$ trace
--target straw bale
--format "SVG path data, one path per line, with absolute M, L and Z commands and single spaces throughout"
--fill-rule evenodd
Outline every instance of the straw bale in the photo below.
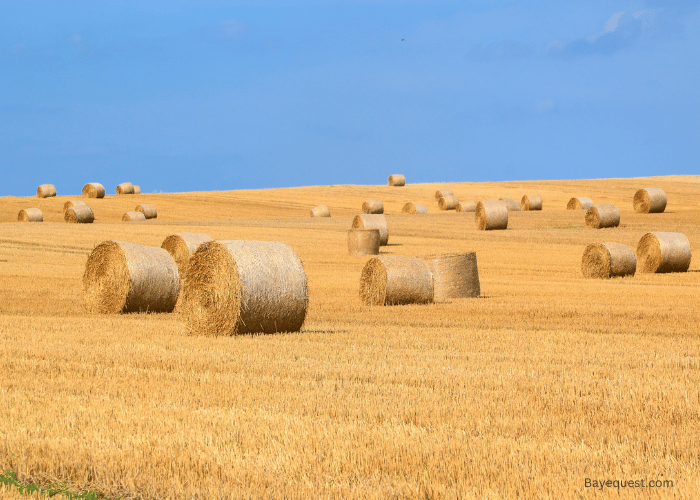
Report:
M 686 272 L 689 268 L 692 256 L 690 243 L 687 237 L 683 233 L 665 232 L 652 232 L 644 235 L 640 240 L 637 247 L 637 255 L 639 272 L 644 273 L 659 273 Z
M 508 211 L 506 205 L 500 200 L 487 200 L 478 202 L 475 211 L 475 219 L 478 230 L 489 230 L 506 229 L 508 222 Z
M 283 242 L 242 241 L 211 241 L 201 245 L 191 258 L 185 278 L 181 311 L 190 334 L 215 336 L 254 333 L 267 333 L 300 331 L 305 319 L 308 306 L 308 286 L 303 264 L 294 250 Z
M 43 214 L 39 208 L 28 208 L 19 211 L 18 216 L 18 222 L 43 222 Z
M 456 208 L 459 203 L 458 199 L 453 195 L 448 195 L 441 197 L 438 201 L 438 205 L 441 210 L 452 210 L 456 209 Z
M 380 245 L 385 247 L 388 243 L 389 233 L 388 224 L 385 216 L 376 214 L 369 214 L 365 215 L 359 215 L 355 216 L 351 227 L 358 229 L 378 229 L 380 234 Z
M 662 189 L 656 188 L 643 188 L 645 189 L 640 189 L 634 194 L 633 203 L 635 212 L 640 213 L 663 213 L 667 204 L 667 198 L 665 193 Z
M 63 208 L 64 212 L 68 209 L 73 207 L 76 206 L 87 206 L 85 202 L 78 200 L 69 200 L 64 203 L 64 207 Z
M 201 244 L 212 241 L 211 237 L 202 233 L 179 233 L 167 236 L 160 247 L 169 252 L 174 259 L 180 272 L 180 277 L 183 278 L 187 269 L 188 263 L 190 258 Z
M 44 184 L 37 187 L 37 197 L 41 198 L 54 197 L 57 195 L 56 189 L 54 185 L 50 184 Z
M 141 204 L 136 207 L 135 211 L 144 214 L 146 219 L 152 219 L 157 218 L 157 210 L 155 206 L 151 204 Z
M 594 206 L 594 202 L 590 198 L 584 197 L 572 197 L 567 204 L 567 210 L 587 210 Z
M 452 189 L 443 189 L 441 190 L 437 190 L 435 193 L 435 197 L 436 201 L 439 201 L 439 199 L 448 195 L 454 195 L 454 193 Z
M 621 276 L 634 275 L 636 271 L 637 263 L 634 252 L 629 246 L 618 243 L 598 243 L 588 245 L 583 254 L 581 267 L 584 277 L 589 278 L 600 278 L 604 279 Z
M 311 209 L 310 213 L 311 217 L 331 217 L 330 211 L 326 205 L 320 205 Z
M 505 204 L 508 211 L 521 211 L 521 207 L 519 203 L 515 200 L 510 198 L 502 198 L 504 197 L 498 199 L 503 202 Z
M 350 255 L 375 255 L 379 254 L 380 243 L 381 239 L 380 232 L 378 229 L 350 229 L 348 232 L 348 250 Z
M 395 305 L 433 302 L 434 293 L 432 273 L 428 264 L 424 259 L 401 256 L 381 256 L 370 259 L 363 268 L 360 281 L 360 298 L 363 304 L 370 305 Z
M 463 201 L 458 203 L 455 209 L 458 212 L 475 212 L 477 204 L 473 201 Z
M 143 213 L 139 212 L 132 211 L 128 211 L 123 215 L 122 220 L 123 221 L 145 221 L 146 219 L 145 215 Z
M 476 255 L 475 251 L 466 253 L 438 255 L 425 258 L 430 268 L 433 276 L 434 294 L 434 300 L 453 298 L 461 298 L 480 297 L 480 283 Z
M 428 212 L 427 208 L 423 205 L 419 203 L 413 202 L 407 202 L 402 209 L 402 213 L 411 214 L 427 214 Z
M 64 218 L 65 222 L 72 223 L 90 223 L 94 222 L 94 214 L 90 207 L 86 205 L 78 205 L 67 209 L 64 213 Z
M 88 258 L 83 278 L 84 303 L 88 312 L 100 313 L 157 312 L 173 312 L 178 296 L 180 283 L 177 265 L 171 255 L 164 249 L 117 241 L 106 241 L 95 247 Z
M 398 187 L 405 186 L 405 176 L 401 174 L 393 174 L 389 176 L 388 181 L 388 185 L 390 186 L 394 186 Z
M 140 186 L 136 185 L 134 185 L 134 193 L 132 194 L 141 194 L 141 190 Z
M 104 198 L 105 194 L 105 189 L 103 185 L 99 183 L 86 183 L 82 190 L 82 196 L 90 198 Z
M 597 229 L 615 227 L 619 226 L 620 220 L 620 213 L 614 204 L 598 204 L 588 209 L 585 216 L 585 222 L 588 227 Z
M 116 188 L 116 194 L 120 195 L 125 194 L 134 194 L 135 190 L 134 191 L 134 186 L 129 182 L 124 182 L 126 183 L 119 184 Z
M 384 214 L 384 207 L 382 201 L 378 199 L 369 199 L 362 204 L 362 209 L 365 214 Z
M 538 195 L 532 194 L 530 195 L 524 195 L 521 200 L 520 207 L 522 211 L 537 211 L 542 210 L 542 198 Z

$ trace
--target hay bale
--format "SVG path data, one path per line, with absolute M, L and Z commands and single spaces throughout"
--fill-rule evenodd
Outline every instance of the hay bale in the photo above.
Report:
M 330 211 L 326 205 L 320 205 L 313 208 L 312 208 L 310 213 L 311 217 L 331 217 Z
M 520 205 L 520 209 L 523 211 L 538 211 L 542 210 L 542 198 L 538 195 L 524 195 L 521 200 Z
M 428 264 L 424 259 L 401 256 L 381 256 L 370 259 L 363 268 L 360 283 L 360 298 L 363 304 L 370 305 L 395 305 L 433 302 L 434 293 L 432 273 Z
M 594 206 L 594 202 L 590 198 L 584 197 L 572 197 L 567 204 L 567 210 L 587 210 Z
M 405 176 L 401 174 L 393 174 L 389 176 L 388 181 L 388 185 L 398 187 L 405 186 Z
M 77 205 L 67 209 L 64 213 L 64 218 L 65 222 L 72 223 L 90 223 L 94 222 L 94 214 L 90 207 L 86 205 Z
M 475 212 L 477 204 L 473 201 L 463 201 L 458 203 L 455 209 L 458 212 Z
M 171 255 L 164 249 L 117 241 L 106 241 L 95 247 L 88 258 L 83 278 L 84 303 L 88 312 L 100 313 L 157 312 L 170 312 L 174 309 L 178 296 L 180 283 L 177 265 Z
M 54 197 L 57 195 L 56 189 L 54 185 L 50 184 L 44 184 L 37 187 L 37 197 L 41 198 Z
M 155 206 L 151 204 L 141 204 L 136 207 L 135 211 L 144 214 L 146 219 L 152 219 L 157 218 L 157 210 Z
M 348 250 L 350 255 L 378 255 L 381 241 L 380 231 L 377 229 L 350 229 L 348 232 Z
M 657 273 L 686 272 L 689 268 L 692 256 L 690 243 L 687 237 L 683 233 L 665 232 L 652 232 L 644 235 L 640 240 L 637 246 L 637 255 L 639 272 L 644 273 Z
M 581 267 L 584 277 L 589 278 L 600 278 L 604 279 L 621 276 L 634 275 L 636 270 L 637 263 L 635 255 L 632 249 L 626 245 L 617 243 L 598 243 L 588 245 L 583 254 Z
M 521 209 L 520 202 L 519 204 L 516 200 L 509 198 L 502 198 L 504 197 L 498 199 L 503 202 L 505 205 L 508 211 L 520 211 Z
M 426 260 L 430 268 L 433 276 L 434 300 L 453 298 L 463 298 L 480 297 L 480 285 L 476 255 L 475 251 L 461 254 L 449 254 L 427 257 Z
M 134 186 L 129 182 L 124 182 L 126 183 L 119 184 L 116 188 L 116 193 L 117 195 L 128 194 L 134 194 L 135 190 L 134 191 Z
M 441 197 L 438 201 L 438 205 L 441 210 L 452 210 L 456 209 L 456 208 L 459 203 L 458 199 L 453 195 L 448 195 Z
M 252 241 L 211 241 L 201 245 L 191 258 L 185 278 L 181 311 L 190 334 L 215 336 L 254 333 L 270 333 L 301 330 L 309 306 L 307 281 L 303 265 L 295 251 L 285 243 Z
M 137 212 L 129 211 L 124 214 L 122 218 L 122 221 L 145 221 L 146 219 L 145 215 L 141 212 Z
M 141 190 L 140 186 L 136 185 L 134 185 L 134 193 L 132 194 L 141 194 Z
M 388 243 L 389 233 L 388 225 L 385 215 L 380 215 L 373 214 L 369 215 L 359 215 L 355 216 L 351 227 L 357 229 L 378 229 L 380 234 L 380 245 L 385 247 Z
M 99 183 L 86 183 L 82 190 L 82 196 L 90 198 L 104 198 L 105 194 L 105 189 L 103 185 Z
M 40 209 L 36 208 L 28 208 L 19 211 L 18 216 L 18 222 L 43 222 L 43 214 Z
M 362 209 L 365 214 L 384 214 L 384 207 L 382 201 L 378 199 L 371 199 L 364 202 L 362 206 Z
M 402 213 L 411 214 L 427 214 L 428 212 L 427 208 L 423 205 L 419 203 L 413 202 L 407 202 L 402 209 Z
M 165 250 L 172 256 L 175 261 L 179 271 L 181 279 L 184 277 L 188 264 L 190 258 L 201 244 L 212 241 L 212 238 L 205 234 L 201 233 L 179 233 L 166 237 L 161 246 Z
M 604 228 L 615 227 L 619 226 L 620 220 L 620 213 L 614 204 L 598 204 L 588 209 L 585 216 L 585 222 L 588 227 L 597 229 Z
M 439 199 L 449 195 L 454 195 L 454 193 L 452 189 L 443 189 L 441 190 L 437 190 L 435 193 L 435 197 L 436 201 L 439 201 Z
M 64 207 L 63 208 L 64 212 L 68 209 L 73 207 L 76 206 L 87 206 L 85 202 L 78 200 L 69 200 L 64 203 Z
M 508 211 L 505 203 L 500 200 L 487 200 L 478 202 L 475 211 L 475 219 L 478 230 L 490 230 L 507 229 L 508 219 Z
M 662 189 L 656 188 L 643 188 L 645 189 L 640 189 L 634 194 L 633 203 L 635 212 L 640 213 L 663 213 L 667 204 L 667 198 L 665 193 Z

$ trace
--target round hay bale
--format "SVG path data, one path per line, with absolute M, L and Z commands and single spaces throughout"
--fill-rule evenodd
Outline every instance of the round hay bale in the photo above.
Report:
M 378 199 L 371 199 L 364 202 L 362 206 L 362 209 L 365 214 L 384 214 L 384 207 L 382 201 Z
M 144 214 L 146 219 L 152 219 L 157 218 L 157 210 L 155 206 L 151 204 L 141 204 L 136 207 L 135 211 Z
M 640 189 L 634 194 L 633 203 L 635 212 L 640 213 L 663 213 L 667 204 L 667 198 L 665 193 L 662 189 L 656 188 L 643 188 L 645 189 Z
M 456 208 L 459 203 L 458 199 L 453 195 L 448 195 L 441 197 L 438 201 L 438 205 L 441 210 L 452 210 L 456 209 Z
M 659 273 L 686 272 L 689 268 L 692 256 L 690 243 L 687 237 L 683 233 L 665 232 L 652 232 L 644 235 L 640 240 L 637 246 L 637 255 L 639 272 L 644 273 Z
M 542 198 L 538 195 L 524 195 L 521 200 L 520 205 L 520 209 L 523 211 L 542 211 Z
M 393 174 L 388 177 L 388 185 L 398 187 L 405 186 L 406 181 L 405 180 L 405 176 L 401 174 Z
M 43 222 L 43 214 L 40 209 L 36 208 L 28 208 L 19 211 L 18 216 L 18 222 Z
M 452 189 L 443 189 L 441 190 L 437 190 L 435 193 L 435 197 L 436 201 L 439 201 L 439 199 L 449 195 L 454 195 L 454 193 Z
M 311 217 L 331 217 L 330 211 L 326 205 L 320 205 L 313 208 L 312 208 L 310 213 Z
M 458 203 L 455 209 L 458 212 L 475 212 L 477 204 L 473 201 L 464 201 Z
M 106 241 L 95 247 L 88 258 L 83 278 L 84 303 L 88 312 L 100 313 L 157 312 L 172 312 L 177 301 L 180 283 L 177 265 L 171 255 L 164 249 L 116 241 Z
M 90 223 L 94 222 L 94 214 L 90 207 L 86 205 L 78 205 L 67 209 L 64 213 L 64 218 L 65 222 L 72 223 Z
M 41 198 L 54 197 L 57 195 L 56 189 L 54 185 L 50 184 L 44 184 L 37 187 L 37 197 Z
M 621 276 L 634 275 L 636 270 L 637 263 L 634 251 L 626 245 L 617 243 L 599 243 L 587 245 L 583 255 L 581 267 L 584 277 L 589 278 L 600 278 L 604 279 Z
M 475 251 L 461 254 L 450 254 L 427 257 L 426 260 L 432 272 L 434 289 L 434 300 L 453 298 L 463 298 L 480 297 L 480 285 L 476 255 Z
M 620 220 L 620 214 L 617 208 L 612 204 L 598 204 L 588 209 L 585 216 L 585 222 L 588 227 L 597 229 L 615 227 L 619 226 Z
M 379 254 L 380 243 L 381 239 L 380 232 L 378 229 L 350 229 L 348 232 L 348 250 L 350 255 L 375 255 Z
M 594 202 L 590 198 L 584 197 L 572 197 L 567 204 L 567 210 L 587 210 L 594 206 Z
M 69 200 L 64 203 L 64 207 L 63 208 L 64 212 L 68 209 L 73 207 L 76 206 L 87 206 L 85 202 L 78 200 Z
M 181 278 L 183 278 L 187 269 L 188 263 L 190 258 L 201 244 L 212 241 L 211 237 L 202 233 L 179 233 L 166 237 L 162 244 L 161 248 L 165 249 L 174 259 L 177 265 Z
M 389 233 L 388 224 L 385 216 L 372 214 L 373 215 L 359 215 L 355 216 L 351 227 L 357 229 L 378 229 L 380 234 L 380 245 L 385 247 L 388 243 Z
M 106 192 L 103 185 L 99 183 L 86 183 L 82 190 L 82 196 L 90 198 L 104 198 Z
M 429 303 L 433 301 L 434 294 L 432 273 L 428 264 L 424 259 L 401 256 L 381 256 L 370 259 L 363 268 L 360 281 L 360 299 L 364 305 L 395 305 L 421 303 Z
M 508 211 L 520 211 L 521 207 L 519 203 L 515 200 L 510 198 L 499 198 L 499 200 L 503 202 L 505 205 Z
M 486 200 L 478 202 L 475 211 L 475 218 L 477 229 L 482 230 L 490 230 L 507 229 L 508 219 L 508 211 L 506 205 L 500 200 Z
M 411 214 L 427 214 L 428 212 L 427 208 L 423 205 L 419 203 L 413 202 L 407 202 L 402 209 L 402 213 Z
M 146 219 L 145 215 L 141 212 L 137 212 L 129 211 L 124 214 L 122 218 L 122 221 L 145 221 Z
M 201 245 L 191 258 L 184 282 L 184 293 L 181 310 L 190 334 L 215 336 L 254 333 L 292 332 L 301 330 L 309 306 L 307 281 L 303 265 L 295 251 L 285 243 L 252 241 L 211 241 Z
M 135 190 L 134 191 L 134 186 L 129 182 L 124 182 L 126 183 L 119 184 L 116 188 L 116 194 L 120 195 L 125 194 L 134 194 Z
M 136 185 L 134 185 L 134 193 L 132 194 L 141 194 L 141 190 L 140 186 Z

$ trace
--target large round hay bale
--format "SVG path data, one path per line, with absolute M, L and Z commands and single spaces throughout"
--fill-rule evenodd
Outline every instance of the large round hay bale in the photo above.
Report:
M 53 197 L 57 195 L 56 189 L 54 185 L 50 184 L 44 184 L 37 187 L 37 197 L 42 198 Z
M 687 237 L 683 233 L 665 232 L 652 232 L 644 235 L 640 240 L 637 246 L 637 256 L 639 273 L 657 273 L 686 272 L 689 268 L 692 256 L 690 243 Z
M 388 224 L 385 216 L 376 214 L 369 214 L 365 215 L 358 215 L 353 218 L 352 228 L 361 229 L 378 229 L 380 234 L 380 245 L 385 247 L 388 243 L 389 233 Z
M 362 204 L 362 209 L 365 214 L 384 214 L 384 207 L 382 201 L 378 199 L 369 199 Z
M 90 198 L 104 198 L 105 194 L 105 189 L 103 185 L 99 183 L 88 183 L 83 186 L 82 192 L 82 196 Z
M 64 212 L 68 209 L 73 207 L 76 206 L 86 206 L 86 203 L 82 201 L 78 200 L 69 200 L 64 203 L 64 207 L 63 208 Z
M 135 209 L 135 211 L 144 214 L 146 219 L 152 219 L 157 218 L 157 210 L 155 206 L 151 204 L 139 204 Z
M 190 258 L 201 244 L 212 241 L 212 238 L 206 234 L 200 233 L 180 233 L 167 236 L 160 247 L 164 249 L 174 258 L 180 273 L 180 277 L 183 278 L 187 269 L 188 263 Z
M 441 197 L 438 201 L 438 205 L 441 210 L 455 210 L 459 202 L 457 198 L 453 195 L 448 195 Z
M 26 208 L 28 209 L 23 209 L 19 211 L 18 216 L 18 222 L 43 222 L 43 214 L 39 208 Z
M 581 267 L 584 277 L 589 278 L 600 278 L 604 279 L 621 276 L 634 275 L 636 270 L 637 263 L 634 251 L 626 245 L 618 243 L 598 243 L 588 245 L 583 254 Z
M 98 313 L 157 312 L 170 312 L 174 309 L 178 296 L 180 283 L 177 265 L 171 255 L 164 249 L 116 241 L 106 241 L 95 247 L 88 258 L 83 278 L 84 301 L 88 311 Z
M 427 208 L 423 205 L 419 203 L 413 202 L 407 202 L 402 209 L 402 213 L 411 214 L 427 214 L 428 212 Z
M 594 206 L 594 202 L 590 198 L 584 197 L 572 197 L 567 204 L 567 210 L 587 210 Z
M 498 199 L 503 202 L 505 205 L 508 211 L 521 211 L 521 207 L 519 203 L 515 200 L 510 198 L 502 198 L 504 197 Z
M 521 200 L 520 205 L 520 209 L 523 211 L 537 211 L 542 210 L 542 200 L 540 195 L 524 195 Z
M 634 194 L 633 203 L 635 212 L 640 213 L 663 213 L 667 204 L 667 198 L 665 193 L 662 189 L 656 188 L 643 188 L 645 189 L 640 189 Z
M 116 190 L 116 194 L 120 195 L 127 194 L 134 194 L 134 187 L 131 182 L 126 182 L 121 184 L 117 185 Z
M 134 193 L 132 194 L 141 194 L 141 190 L 140 186 L 136 185 L 134 185 Z
M 212 241 L 201 245 L 191 258 L 185 278 L 181 311 L 190 334 L 215 336 L 254 333 L 270 333 L 301 330 L 308 307 L 308 292 L 307 281 L 303 265 L 295 251 L 285 243 L 252 241 Z
M 360 283 L 360 298 L 363 304 L 370 305 L 395 305 L 432 302 L 434 296 L 433 279 L 430 267 L 424 259 L 401 256 L 381 256 L 370 259 L 363 268 Z
M 141 212 L 129 211 L 124 214 L 122 218 L 122 221 L 145 221 L 146 219 L 145 215 Z
M 437 190 L 435 193 L 435 197 L 436 201 L 439 201 L 439 199 L 449 195 L 454 195 L 454 193 L 452 189 L 440 189 L 442 190 Z
M 475 212 L 477 204 L 473 201 L 462 201 L 457 204 L 457 205 L 455 209 L 457 212 Z
M 619 226 L 620 220 L 620 213 L 614 204 L 598 204 L 588 209 L 585 216 L 585 222 L 588 227 L 597 229 L 615 227 Z
M 94 222 L 94 214 L 90 207 L 86 205 L 78 205 L 67 209 L 64 213 L 64 218 L 65 222 L 72 223 L 90 223 Z
M 482 230 L 492 230 L 507 229 L 508 219 L 508 210 L 505 204 L 500 200 L 486 200 L 478 202 L 475 211 L 475 218 L 477 229 Z
M 350 229 L 348 232 L 348 250 L 350 255 L 378 255 L 381 241 L 380 231 L 377 229 Z
M 450 254 L 427 257 L 426 260 L 432 272 L 434 289 L 434 300 L 453 298 L 461 298 L 480 297 L 480 285 L 476 255 L 475 251 L 461 254 Z
M 310 213 L 311 217 L 331 217 L 330 211 L 326 205 L 320 205 L 313 208 L 312 208 Z
M 405 186 L 406 181 L 405 180 L 405 176 L 401 174 L 393 174 L 389 176 L 388 181 L 388 185 L 390 186 L 394 186 L 398 187 Z

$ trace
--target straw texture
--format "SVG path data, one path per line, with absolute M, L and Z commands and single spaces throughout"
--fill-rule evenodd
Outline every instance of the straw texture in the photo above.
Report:
M 413 202 L 407 202 L 402 209 L 402 213 L 411 214 L 427 214 L 428 212 L 427 208 L 423 205 L 419 203 Z
M 122 218 L 122 221 L 145 221 L 146 219 L 145 215 L 143 213 L 139 212 L 129 211 L 124 214 Z
M 78 200 L 69 200 L 64 203 L 64 207 L 63 208 L 64 212 L 68 209 L 73 207 L 76 206 L 87 206 L 85 202 Z
M 453 195 L 448 195 L 441 197 L 438 201 L 438 205 L 441 210 L 455 210 L 459 202 L 457 198 Z
M 64 218 L 65 222 L 72 223 L 90 223 L 94 222 L 94 214 L 90 207 L 86 205 L 78 205 L 67 209 L 64 213 Z
M 135 211 L 140 212 L 144 215 L 146 219 L 152 219 L 157 218 L 157 210 L 155 206 L 151 204 L 141 204 L 136 207 Z
M 353 218 L 352 228 L 359 229 L 378 229 L 380 234 L 380 245 L 385 247 L 388 243 L 389 233 L 388 224 L 385 215 L 358 215 Z
M 522 210 L 520 205 L 516 200 L 508 198 L 499 198 L 499 200 L 503 202 L 505 204 L 508 211 L 518 211 Z
M 330 211 L 326 205 L 320 205 L 313 208 L 312 208 L 310 213 L 311 217 L 331 217 Z
M 439 199 L 444 197 L 448 195 L 454 195 L 454 193 L 452 189 L 444 189 L 440 190 L 435 191 L 435 197 L 436 201 L 439 201 Z
M 508 211 L 506 205 L 500 200 L 487 200 L 478 202 L 475 211 L 475 218 L 477 229 L 482 230 L 493 230 L 506 229 L 508 222 Z
M 379 229 L 350 229 L 348 232 L 348 250 L 350 255 L 375 255 L 379 254 L 380 243 L 381 239 Z
M 381 256 L 370 259 L 363 268 L 360 281 L 360 299 L 364 305 L 395 305 L 432 302 L 434 294 L 432 273 L 428 264 L 424 259 L 401 256 Z
M 362 209 L 365 214 L 384 214 L 384 207 L 382 201 L 378 199 L 371 199 L 364 202 L 362 206 Z
M 473 201 L 463 201 L 458 203 L 455 209 L 458 212 L 475 212 L 477 204 Z
M 520 207 L 522 211 L 535 211 L 542 210 L 542 200 L 540 196 L 532 194 L 534 195 L 524 195 L 521 200 Z
M 184 294 L 181 311 L 190 334 L 214 336 L 253 333 L 270 333 L 300 330 L 306 316 L 308 305 L 308 291 L 306 275 L 301 260 L 292 248 L 282 242 L 236 241 L 212 241 L 201 245 L 191 258 L 184 283 Z
M 105 194 L 105 189 L 103 185 L 99 183 L 86 183 L 82 190 L 82 196 L 90 198 L 104 198 Z
M 389 176 L 388 181 L 388 185 L 391 186 L 397 186 L 395 187 L 405 186 L 406 180 L 405 181 L 405 176 L 401 174 L 393 174 Z
M 480 284 L 477 263 L 476 252 L 440 255 L 425 258 L 433 274 L 434 296 L 435 300 L 454 298 L 463 298 L 480 297 Z
M 134 193 L 132 194 L 141 194 L 141 190 L 140 186 L 134 185 Z
M 57 193 L 54 185 L 48 184 L 44 184 L 37 187 L 37 197 L 42 198 L 53 197 L 57 195 Z
M 106 241 L 95 247 L 88 258 L 83 278 L 84 301 L 87 310 L 94 313 L 161 312 L 171 312 L 174 308 L 178 297 L 180 282 L 176 263 L 169 253 L 163 249 L 116 241 Z
M 652 232 L 644 235 L 640 240 L 637 247 L 638 270 L 642 273 L 659 273 L 686 272 L 690 265 L 692 256 L 690 243 L 687 237 L 683 233 L 665 232 Z
M 598 243 L 588 245 L 583 254 L 581 267 L 584 277 L 589 278 L 599 278 L 604 279 L 630 275 L 634 275 L 636 271 L 637 263 L 634 251 L 626 245 L 617 243 Z
M 590 198 L 584 197 L 572 197 L 567 204 L 567 210 L 587 210 L 595 205 Z
M 634 210 L 638 213 L 663 213 L 667 204 L 667 198 L 665 193 L 662 189 L 656 188 L 644 188 L 637 191 L 634 196 L 633 201 Z
M 620 220 L 620 214 L 617 208 L 612 204 L 599 204 L 588 209 L 585 216 L 585 221 L 587 226 L 595 229 L 615 227 L 619 226 Z
M 18 216 L 18 222 L 43 222 L 43 214 L 40 209 L 36 208 L 28 208 L 19 211 Z
M 167 236 L 162 243 L 161 248 L 165 249 L 174 259 L 179 270 L 181 279 L 184 278 L 190 258 L 201 244 L 212 241 L 212 238 L 206 234 L 200 233 L 179 233 Z
M 129 182 L 128 182 L 117 185 L 116 190 L 116 194 L 120 195 L 125 194 L 134 194 L 134 186 Z

